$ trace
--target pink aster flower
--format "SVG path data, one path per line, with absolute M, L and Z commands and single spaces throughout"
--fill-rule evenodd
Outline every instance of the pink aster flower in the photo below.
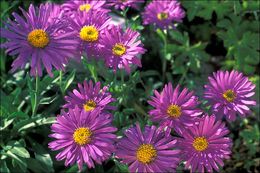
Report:
M 109 12 L 111 10 L 106 9 L 105 6 L 106 1 L 100 0 L 67 0 L 62 6 L 63 11 L 70 16 L 75 16 L 80 12 L 86 13 L 96 11 L 101 11 L 105 13 Z
M 204 116 L 199 123 L 189 128 L 183 132 L 182 138 L 178 140 L 178 145 L 181 150 L 182 155 L 183 159 L 186 163 L 184 164 L 186 169 L 190 168 L 192 173 L 197 171 L 201 173 L 206 169 L 209 172 L 213 172 L 213 169 L 219 172 L 219 165 L 224 166 L 223 159 L 229 159 L 231 152 L 232 141 L 229 137 L 225 137 L 229 132 L 224 123 L 220 121 L 215 121 L 215 116 Z
M 120 69 L 126 68 L 125 69 L 129 74 L 130 72 L 130 64 L 134 64 L 140 67 L 141 67 L 141 62 L 139 58 L 137 58 L 137 56 L 144 53 L 145 51 L 142 44 L 140 38 L 139 40 L 140 35 L 138 32 L 134 31 L 129 28 L 124 32 L 121 27 L 117 26 L 114 26 L 109 29 L 105 30 L 104 36 L 102 38 L 100 42 L 102 48 L 101 49 L 103 55 L 105 59 L 105 62 L 107 66 L 113 68 L 114 71 L 116 71 L 118 67 Z
M 165 131 L 161 128 L 158 129 L 154 126 L 148 127 L 150 126 L 145 126 L 144 132 L 141 131 L 139 124 L 136 125 L 136 126 L 129 129 L 124 133 L 125 137 L 120 140 L 117 145 L 116 156 L 117 158 L 122 159 L 122 162 L 128 164 L 130 172 L 143 172 L 141 173 L 150 172 L 175 172 L 175 168 L 176 168 L 179 162 L 179 158 L 180 150 L 175 150 L 177 140 L 174 140 L 170 133 L 170 128 Z
M 16 21 L 9 20 L 6 24 L 6 28 L 1 28 L 1 37 L 6 38 L 8 41 L 0 46 L 8 49 L 5 52 L 12 56 L 19 54 L 18 56 L 12 65 L 12 72 L 19 68 L 24 68 L 29 61 L 31 68 L 30 73 L 34 76 L 42 76 L 42 64 L 46 69 L 49 75 L 53 77 L 52 70 L 52 65 L 58 70 L 64 70 L 64 64 L 67 64 L 69 58 L 73 57 L 76 50 L 75 43 L 77 43 L 73 38 L 73 32 L 67 32 L 66 34 L 60 35 L 58 33 L 62 28 L 66 27 L 61 20 L 56 20 L 53 12 L 52 11 L 53 6 L 49 3 L 45 4 L 41 4 L 39 8 L 36 8 L 32 5 L 30 5 L 28 13 L 21 8 L 24 18 L 20 16 L 16 13 L 12 13 Z
M 72 31 L 76 31 L 74 35 L 76 41 L 77 39 L 78 43 L 79 49 L 81 56 L 85 51 L 86 53 L 88 58 L 92 57 L 96 58 L 100 56 L 100 52 L 99 48 L 100 48 L 99 44 L 103 34 L 104 29 L 107 28 L 111 19 L 108 15 L 102 12 L 92 12 L 90 13 L 78 13 L 78 15 L 74 18 L 70 20 L 70 28 Z
M 249 106 L 256 105 L 256 101 L 253 101 L 251 97 L 255 94 L 254 90 L 255 86 L 252 82 L 249 81 L 247 77 L 243 76 L 243 74 L 234 70 L 230 72 L 226 71 L 218 71 L 215 73 L 213 73 L 213 77 L 209 77 L 209 84 L 205 86 L 205 90 L 204 97 L 209 100 L 209 102 L 212 106 L 213 112 L 219 119 L 225 116 L 228 120 L 233 121 L 236 119 L 236 113 L 243 117 L 250 113 Z
M 96 110 L 91 112 L 86 112 L 83 110 L 76 107 L 75 109 L 69 109 L 69 113 L 62 112 L 62 114 L 57 117 L 56 122 L 51 127 L 52 132 L 49 136 L 55 139 L 55 140 L 49 143 L 49 148 L 55 151 L 58 150 L 63 150 L 55 157 L 59 161 L 65 159 L 65 166 L 72 165 L 77 162 L 80 171 L 82 169 L 83 163 L 86 163 L 89 168 L 95 167 L 94 162 L 100 164 L 109 158 L 111 154 L 114 150 L 114 142 L 117 136 L 113 134 L 117 129 L 110 124 L 112 120 L 107 118 L 108 116 L 104 114 L 100 114 L 100 110 Z
M 138 8 L 138 3 L 144 3 L 144 0 L 108 0 L 108 6 L 112 6 L 116 8 L 115 9 L 125 10 L 125 8 L 129 7 Z
M 154 93 L 156 97 L 152 96 L 152 100 L 147 102 L 155 108 L 149 112 L 151 120 L 154 122 L 158 122 L 163 126 L 168 126 L 175 129 L 177 133 L 181 134 L 182 130 L 187 126 L 192 126 L 196 120 L 198 116 L 202 114 L 202 111 L 197 108 L 198 104 L 199 104 L 198 99 L 197 97 L 193 95 L 193 92 L 189 92 L 188 89 L 184 88 L 180 93 L 179 88 L 179 84 L 174 90 L 171 83 L 168 83 L 168 85 L 166 84 L 161 94 L 157 91 L 155 89 Z
M 108 87 L 106 86 L 101 89 L 101 84 L 102 83 L 98 82 L 94 85 L 91 80 L 87 83 L 88 82 L 84 80 L 83 85 L 79 83 L 78 86 L 78 90 L 74 88 L 73 92 L 69 92 L 68 96 L 65 96 L 65 100 L 68 102 L 62 107 L 67 108 L 73 108 L 76 106 L 83 109 L 87 112 L 91 111 L 95 109 L 98 109 L 102 111 L 105 110 L 110 110 L 115 108 L 113 106 L 109 106 L 109 103 L 116 101 L 108 91 Z
M 154 0 L 144 8 L 146 9 L 142 15 L 143 17 L 143 24 L 145 25 L 152 24 L 162 29 L 168 29 L 170 26 L 174 28 L 174 22 L 181 22 L 184 17 L 185 17 L 185 13 L 180 4 L 177 0 Z

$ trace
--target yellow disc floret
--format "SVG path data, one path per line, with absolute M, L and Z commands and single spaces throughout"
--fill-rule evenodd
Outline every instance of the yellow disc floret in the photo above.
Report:
M 171 117 L 175 118 L 179 118 L 181 115 L 181 107 L 177 106 L 179 105 L 172 104 L 168 107 L 167 112 L 167 114 Z
M 196 137 L 193 142 L 193 144 L 192 144 L 195 150 L 198 151 L 203 151 L 207 149 L 208 147 L 208 142 L 206 138 L 204 137 Z
M 157 18 L 160 20 L 164 20 L 168 18 L 168 13 L 164 12 L 159 13 L 157 14 Z
M 156 150 L 153 146 L 154 145 L 148 144 L 142 144 L 142 146 L 141 144 L 137 150 L 136 155 L 138 161 L 143 163 L 146 164 L 150 163 L 155 159 L 157 155 L 157 151 Z
M 74 131 L 73 136 L 74 142 L 81 146 L 89 143 L 91 140 L 92 133 L 90 129 L 86 127 L 81 127 L 79 128 L 78 128 Z
M 99 37 L 99 32 L 95 26 L 91 25 L 92 26 L 86 26 L 82 27 L 79 34 L 81 39 L 84 41 L 93 42 L 97 41 Z
M 91 9 L 91 5 L 89 4 L 84 4 L 79 6 L 80 11 L 84 11 L 87 12 Z
M 48 35 L 44 30 L 40 29 L 36 29 L 32 31 L 28 34 L 27 39 L 27 41 L 33 46 L 37 48 L 43 48 L 47 46 L 49 42 L 49 37 Z
M 94 100 L 91 99 L 89 100 L 83 105 L 84 109 L 86 112 L 94 110 L 96 108 L 96 104 Z
M 123 44 L 119 43 L 117 43 L 113 46 L 112 50 L 113 54 L 119 56 L 123 56 L 121 55 L 125 54 L 126 50 L 126 48 Z
M 236 96 L 236 94 L 233 90 L 229 89 L 230 90 L 226 90 L 223 94 L 223 97 L 229 102 L 233 102 L 235 100 Z

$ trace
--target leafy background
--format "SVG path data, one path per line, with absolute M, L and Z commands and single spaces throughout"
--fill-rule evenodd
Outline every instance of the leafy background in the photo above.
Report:
M 63 166 L 63 162 L 58 162 L 54 159 L 57 152 L 51 152 L 48 148 L 50 126 L 55 120 L 55 116 L 60 113 L 60 108 L 64 103 L 64 95 L 85 79 L 89 80 L 100 81 L 105 85 L 110 85 L 110 90 L 117 101 L 115 105 L 118 109 L 114 113 L 114 124 L 119 130 L 116 135 L 121 136 L 124 130 L 137 121 L 142 125 L 151 124 L 146 113 L 152 108 L 148 106 L 147 101 L 152 94 L 154 89 L 161 89 L 165 83 L 171 81 L 174 85 L 179 84 L 195 91 L 202 100 L 203 86 L 207 81 L 207 77 L 219 69 L 237 69 L 249 77 L 251 81 L 257 85 L 255 98 L 258 104 L 253 109 L 253 114 L 243 120 L 238 118 L 234 123 L 226 123 L 231 132 L 230 136 L 234 141 L 232 158 L 226 161 L 222 172 L 256 172 L 260 169 L 259 146 L 259 72 L 259 31 L 260 1 L 252 1 L 202 0 L 198 1 L 180 0 L 187 14 L 182 24 L 178 25 L 177 30 L 171 30 L 166 33 L 160 30 L 155 31 L 151 26 L 142 26 L 140 14 L 137 10 L 130 9 L 125 13 L 114 11 L 114 15 L 127 19 L 126 24 L 133 29 L 141 32 L 143 44 L 148 51 L 142 58 L 143 67 L 135 70 L 130 75 L 126 75 L 123 71 L 119 71 L 116 75 L 104 68 L 104 62 L 88 62 L 84 59 L 80 65 L 72 61 L 64 73 L 55 72 L 53 79 L 46 75 L 37 81 L 28 75 L 28 67 L 13 74 L 9 73 L 11 64 L 15 57 L 7 56 L 2 48 L 0 62 L 1 78 L 1 88 L 0 92 L 1 96 L 0 114 L 1 118 L 0 162 L 1 172 L 77 172 L 77 165 L 67 168 Z M 13 1 L 1 0 L 1 27 L 4 27 L 3 22 L 15 11 L 19 13 L 19 5 L 27 10 L 30 3 L 39 4 L 42 1 Z M 97 165 L 95 169 L 83 168 L 89 172 L 127 172 L 127 166 L 120 164 L 116 159 L 112 158 L 101 165 Z M 210 112 L 203 101 L 201 106 L 205 111 Z M 178 166 L 178 171 L 183 171 L 183 165 Z M 39 87 L 35 91 L 36 83 Z M 61 1 L 54 1 L 60 3 Z

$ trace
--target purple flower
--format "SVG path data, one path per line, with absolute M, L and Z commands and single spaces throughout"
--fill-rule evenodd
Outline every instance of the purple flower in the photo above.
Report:
M 53 150 L 62 150 L 56 157 L 58 161 L 65 159 L 65 166 L 72 165 L 76 162 L 80 170 L 82 169 L 83 163 L 86 163 L 89 168 L 95 167 L 94 162 L 101 164 L 105 160 L 109 158 L 112 152 L 114 152 L 114 143 L 117 135 L 111 134 L 117 130 L 117 129 L 111 125 L 111 120 L 109 115 L 101 113 L 98 109 L 94 111 L 89 112 L 85 112 L 85 111 L 77 107 L 74 109 L 69 109 L 69 112 L 67 113 L 63 111 L 61 115 L 58 116 L 55 123 L 50 127 L 53 133 L 48 136 L 56 139 L 49 143 L 49 147 Z
M 55 22 L 55 20 L 66 20 L 66 18 L 64 14 L 64 11 L 62 11 L 61 6 L 57 4 L 48 2 L 45 4 L 51 7 L 49 7 L 50 11 L 50 16 L 48 20 L 48 21 L 50 24 Z
M 254 91 L 255 85 L 251 82 L 241 73 L 234 70 L 230 72 L 226 71 L 218 71 L 215 73 L 213 73 L 213 77 L 209 77 L 209 84 L 205 86 L 205 90 L 204 97 L 210 101 L 208 102 L 212 105 L 213 113 L 218 117 L 216 118 L 221 119 L 224 115 L 229 121 L 235 121 L 237 112 L 241 117 L 244 117 L 251 112 L 250 111 L 248 106 L 253 105 L 257 103 L 250 98 L 256 93 Z
M 108 6 L 112 6 L 116 8 L 115 9 L 125 10 L 125 8 L 129 7 L 138 8 L 137 4 L 139 3 L 143 3 L 145 1 L 143 0 L 108 0 Z
M 215 116 L 204 116 L 198 123 L 184 131 L 182 135 L 183 138 L 178 140 L 178 145 L 182 151 L 182 156 L 184 161 L 186 161 L 185 168 L 191 168 L 191 172 L 199 171 L 197 172 L 204 172 L 204 168 L 209 172 L 213 172 L 213 169 L 219 172 L 219 166 L 217 165 L 224 166 L 223 159 L 228 159 L 231 153 L 231 149 L 232 141 L 229 137 L 223 137 L 229 133 L 228 129 L 224 126 L 226 125 L 220 121 L 215 121 Z
M 65 27 L 64 23 L 60 20 L 54 20 L 55 17 L 52 11 L 53 6 L 48 3 L 40 5 L 40 7 L 35 9 L 34 5 L 30 5 L 28 13 L 21 8 L 23 14 L 24 18 L 23 18 L 16 13 L 12 13 L 16 21 L 9 20 L 6 24 L 6 29 L 1 28 L 1 37 L 7 38 L 7 42 L 0 46 L 8 49 L 6 51 L 9 55 L 13 56 L 18 54 L 18 56 L 12 65 L 12 72 L 19 68 L 24 68 L 29 61 L 31 68 L 30 73 L 34 76 L 42 76 L 42 64 L 46 69 L 49 75 L 53 77 L 52 70 L 52 65 L 58 70 L 64 70 L 64 64 L 67 64 L 69 58 L 73 57 L 75 53 L 76 49 L 75 44 L 76 43 L 73 39 L 73 32 L 66 33 L 61 35 L 58 34 L 61 29 Z
M 74 35 L 75 38 L 78 42 L 79 50 L 82 55 L 85 51 L 88 57 L 94 57 L 96 58 L 100 56 L 99 44 L 102 36 L 103 34 L 103 30 L 107 27 L 108 27 L 110 21 L 110 17 L 106 14 L 102 12 L 92 12 L 90 13 L 79 13 L 74 17 L 76 18 L 71 18 L 70 23 L 70 28 L 72 31 L 76 31 Z
M 101 11 L 106 13 L 110 11 L 111 10 L 106 9 L 105 6 L 105 1 L 101 0 L 67 0 L 62 6 L 62 8 L 67 15 L 72 16 L 72 17 L 77 15 L 80 12 L 88 13 L 89 12 L 97 11 Z
M 154 93 L 156 97 L 152 96 L 152 100 L 147 102 L 155 108 L 149 112 L 151 120 L 154 122 L 158 122 L 163 126 L 168 126 L 175 129 L 177 133 L 181 134 L 183 129 L 186 126 L 192 126 L 196 120 L 198 116 L 202 114 L 202 112 L 197 108 L 198 104 L 198 99 L 197 97 L 193 95 L 193 92 L 189 92 L 188 89 L 184 88 L 180 93 L 179 90 L 179 84 L 174 90 L 171 83 L 168 83 L 168 85 L 166 84 L 161 94 L 157 91 L 155 89 Z
M 138 32 L 134 31 L 129 28 L 124 32 L 121 27 L 117 26 L 114 26 L 109 29 L 105 30 L 104 37 L 102 37 L 101 41 L 100 41 L 102 53 L 105 59 L 105 62 L 107 66 L 113 68 L 114 72 L 118 69 L 117 68 L 121 69 L 125 68 L 128 73 L 130 73 L 130 64 L 134 64 L 140 67 L 141 67 L 141 62 L 139 58 L 136 57 L 140 54 L 143 54 L 145 51 L 141 42 L 139 39 L 140 34 Z
M 122 138 L 117 144 L 116 157 L 123 160 L 121 162 L 128 164 L 130 172 L 174 172 L 179 162 L 179 158 L 180 150 L 172 150 L 175 148 L 177 140 L 174 140 L 170 133 L 170 128 L 165 131 L 161 128 L 158 129 L 154 126 L 148 127 L 150 126 L 145 126 L 144 132 L 141 131 L 139 124 L 135 125 L 137 126 L 129 129 L 124 133 L 126 137 Z
M 73 92 L 69 92 L 68 96 L 65 96 L 65 100 L 68 102 L 62 107 L 67 108 L 75 108 L 75 106 L 79 106 L 78 107 L 83 109 L 87 112 L 91 111 L 95 109 L 98 109 L 102 111 L 105 110 L 110 110 L 115 108 L 112 106 L 107 105 L 115 100 L 111 95 L 108 91 L 107 93 L 108 87 L 106 86 L 101 89 L 100 87 L 102 83 L 98 82 L 94 85 L 93 84 L 90 80 L 88 84 L 86 80 L 85 82 L 84 80 L 83 85 L 79 83 L 78 82 L 78 86 L 79 90 L 74 89 Z
M 161 28 L 162 29 L 168 29 L 170 26 L 174 28 L 174 22 L 181 22 L 183 17 L 185 17 L 185 13 L 180 4 L 177 0 L 155 0 L 153 1 L 145 7 L 145 12 L 142 14 L 143 18 L 143 23 L 144 25 L 153 24 L 157 27 Z

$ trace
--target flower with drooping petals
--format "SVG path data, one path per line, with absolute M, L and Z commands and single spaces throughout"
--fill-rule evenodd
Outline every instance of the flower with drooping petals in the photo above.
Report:
M 74 38 L 78 41 L 79 50 L 81 55 L 85 52 L 86 52 L 88 58 L 94 57 L 97 58 L 100 56 L 100 48 L 99 44 L 103 34 L 104 29 L 107 28 L 111 19 L 108 15 L 102 12 L 93 12 L 89 13 L 80 13 L 74 18 L 70 20 L 71 26 L 70 24 L 70 29 L 75 32 Z
M 113 106 L 109 106 L 109 103 L 113 102 L 115 100 L 108 91 L 108 87 L 106 86 L 101 89 L 101 84 L 102 83 L 98 82 L 94 85 L 92 81 L 86 82 L 88 81 L 84 81 L 83 84 L 78 83 L 78 90 L 74 89 L 73 92 L 69 92 L 68 96 L 65 96 L 65 100 L 68 102 L 62 107 L 67 108 L 73 108 L 76 106 L 83 109 L 87 112 L 91 111 L 95 109 L 100 109 L 101 111 L 114 109 L 114 107 Z
M 102 0 L 67 0 L 62 6 L 63 11 L 68 15 L 73 17 L 76 16 L 78 15 L 76 14 L 83 12 L 81 13 L 85 13 L 92 12 L 101 11 L 105 13 L 111 11 L 105 8 L 105 4 L 106 2 Z
M 120 26 L 114 26 L 109 29 L 105 30 L 104 35 L 101 40 L 100 42 L 101 48 L 102 53 L 105 59 L 105 62 L 108 67 L 113 68 L 114 72 L 118 69 L 117 68 L 121 69 L 125 68 L 125 69 L 129 74 L 130 72 L 130 64 L 134 64 L 140 67 L 141 67 L 141 62 L 139 58 L 137 58 L 137 56 L 144 53 L 145 51 L 141 42 L 139 39 L 140 34 L 138 32 L 134 31 L 129 28 L 124 32 Z
M 255 86 L 252 82 L 249 81 L 247 77 L 243 76 L 243 74 L 234 70 L 230 72 L 226 71 L 218 71 L 215 73 L 213 73 L 213 77 L 209 77 L 209 84 L 205 86 L 205 90 L 204 97 L 209 100 L 209 102 L 212 106 L 213 112 L 220 120 L 224 115 L 229 121 L 234 121 L 236 118 L 236 114 L 238 114 L 242 117 L 244 117 L 251 112 L 248 106 L 256 105 L 256 102 L 250 98 L 255 94 L 254 90 Z
M 138 3 L 142 3 L 145 1 L 143 0 L 108 0 L 108 6 L 112 6 L 116 8 L 115 9 L 125 10 L 125 8 L 129 7 L 138 8 Z
M 56 16 L 52 16 L 56 13 L 52 13 L 53 6 L 48 3 L 44 4 L 41 4 L 39 8 L 35 8 L 32 4 L 29 8 L 29 12 L 27 12 L 22 9 L 21 10 L 23 14 L 24 18 L 23 18 L 16 13 L 12 13 L 16 21 L 11 21 L 9 20 L 6 24 L 6 28 L 1 28 L 1 37 L 7 38 L 7 42 L 1 45 L 1 47 L 7 48 L 6 52 L 11 56 L 19 54 L 18 56 L 12 65 L 12 72 L 19 68 L 24 68 L 29 61 L 31 67 L 30 74 L 34 76 L 42 76 L 42 64 L 46 69 L 49 75 L 53 77 L 52 70 L 52 65 L 58 70 L 64 70 L 64 64 L 67 64 L 69 58 L 73 57 L 76 51 L 75 40 L 73 40 L 73 32 L 68 32 L 65 34 L 60 35 L 58 34 L 61 29 L 65 27 L 64 23 L 60 19 L 55 20 Z
M 125 131 L 125 137 L 120 140 L 117 145 L 116 153 L 116 157 L 120 159 L 129 166 L 129 171 L 132 172 L 174 172 L 179 162 L 179 156 L 180 150 L 175 149 L 177 140 L 173 139 L 173 138 L 170 134 L 170 128 L 165 131 L 161 128 L 158 129 L 154 126 L 148 127 L 150 126 L 145 126 L 144 132 L 141 131 L 139 124 Z
M 189 92 L 187 88 L 184 88 L 180 93 L 179 88 L 180 90 L 179 84 L 174 90 L 171 83 L 168 83 L 168 85 L 166 84 L 161 94 L 157 91 L 155 89 L 154 93 L 156 97 L 152 96 L 152 100 L 147 102 L 155 108 L 149 112 L 151 120 L 154 122 L 158 122 L 163 126 L 168 126 L 175 129 L 177 133 L 181 134 L 183 129 L 187 126 L 192 126 L 196 120 L 198 116 L 202 114 L 202 111 L 197 108 L 198 104 L 198 99 L 197 97 L 193 95 L 193 92 Z
M 183 160 L 186 161 L 185 166 L 186 169 L 190 168 L 192 173 L 197 171 L 201 173 L 206 170 L 209 172 L 213 172 L 213 169 L 219 172 L 219 165 L 224 166 L 223 159 L 229 159 L 231 152 L 232 140 L 228 137 L 224 137 L 230 132 L 225 126 L 225 124 L 220 121 L 216 121 L 215 116 L 206 116 L 201 119 L 198 124 L 193 124 L 195 125 L 183 131 L 182 138 L 178 139 L 178 145 L 181 150 Z
M 83 110 L 77 107 L 74 109 L 69 109 L 69 112 L 67 113 L 63 111 L 61 115 L 57 116 L 56 122 L 51 126 L 52 134 L 48 135 L 56 140 L 49 143 L 49 148 L 55 151 L 58 150 L 62 150 L 56 157 L 58 161 L 65 159 L 65 166 L 72 165 L 75 163 L 77 163 L 80 170 L 82 170 L 83 163 L 86 163 L 89 168 L 95 167 L 94 162 L 100 164 L 109 158 L 112 152 L 114 152 L 114 143 L 117 136 L 113 134 L 117 129 L 111 125 L 111 119 L 105 114 L 101 113 L 98 109 L 90 112 L 86 112 Z
M 167 29 L 170 27 L 175 28 L 174 26 L 174 22 L 181 22 L 184 17 L 185 17 L 185 13 L 180 4 L 177 0 L 153 0 L 152 2 L 145 7 L 145 12 L 142 14 L 143 18 L 143 24 L 145 25 L 152 24 L 162 29 Z

